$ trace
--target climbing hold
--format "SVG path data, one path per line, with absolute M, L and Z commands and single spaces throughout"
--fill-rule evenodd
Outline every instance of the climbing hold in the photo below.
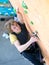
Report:
M 37 29 L 36 31 L 35 31 L 37 35 L 38 33 Z
M 12 14 L 14 14 L 13 10 L 11 13 Z
M 0 11 L 0 16 L 2 14 Z
M 22 3 L 22 7 L 26 9 L 28 9 L 28 8 L 25 2 L 23 0 Z
M 13 16 L 12 12 L 10 15 L 11 16 Z
M 27 10 L 24 10 L 24 13 L 27 14 L 28 13 Z
M 31 22 L 32 26 L 34 24 L 32 20 Z
M 11 8 L 9 8 L 7 9 L 11 11 Z
M 9 14 L 6 12 L 4 15 L 8 16 Z
M 13 8 L 14 13 L 16 13 L 16 9 Z

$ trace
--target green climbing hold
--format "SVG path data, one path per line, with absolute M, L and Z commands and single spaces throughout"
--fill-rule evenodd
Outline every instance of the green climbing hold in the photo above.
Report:
M 22 7 L 26 9 L 28 9 L 28 8 L 25 2 L 23 0 L 22 3 Z
M 34 24 L 32 20 L 31 22 L 32 26 Z
M 14 13 L 16 13 L 16 9 L 13 8 Z
M 13 14 L 10 14 L 10 16 L 13 16 Z
M 27 10 L 24 10 L 24 13 L 27 14 L 28 13 Z

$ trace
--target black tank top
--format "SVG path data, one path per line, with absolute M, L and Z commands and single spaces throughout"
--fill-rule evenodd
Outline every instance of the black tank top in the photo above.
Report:
M 17 23 L 19 24 L 21 28 L 21 32 L 18 34 L 17 35 L 14 31 L 12 34 L 14 34 L 18 39 L 21 45 L 25 44 L 28 40 L 28 33 L 26 28 L 24 24 Z M 33 52 L 34 53 L 36 48 L 38 48 L 38 46 L 36 45 L 35 46 L 31 44 L 29 47 L 31 49 L 27 50 L 27 49 L 23 52 L 30 52 L 28 53 Z M 36 44 L 36 43 L 35 41 L 34 44 Z
M 28 35 L 27 28 L 26 30 L 25 24 L 23 24 L 17 23 L 19 24 L 21 28 L 21 32 L 18 34 L 17 35 L 14 31 L 12 34 L 14 34 L 18 39 L 21 45 L 24 44 L 28 41 Z

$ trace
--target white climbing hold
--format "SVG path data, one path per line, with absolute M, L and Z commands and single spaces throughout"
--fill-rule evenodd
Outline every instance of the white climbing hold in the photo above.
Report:
M 2 14 L 1 11 L 0 14 Z
M 8 15 L 8 13 L 5 13 L 5 15 Z
M 11 10 L 11 8 L 8 8 L 8 10 Z
M 14 14 L 14 12 L 11 12 L 11 14 Z

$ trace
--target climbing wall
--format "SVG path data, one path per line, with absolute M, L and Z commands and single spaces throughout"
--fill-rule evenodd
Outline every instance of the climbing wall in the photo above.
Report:
M 13 8 L 10 3 L 9 0 L 0 0 L 0 16 L 14 16 L 15 15 L 15 11 L 14 13 Z
M 42 50 L 43 56 L 45 57 L 47 65 L 49 65 L 49 0 L 20 0 L 16 1 L 18 0 L 13 1 L 15 0 L 10 0 L 10 1 L 16 11 L 18 6 L 20 10 L 23 15 L 23 16 L 25 19 L 25 21 L 26 19 L 29 26 L 30 27 L 32 32 L 33 32 L 37 31 L 38 33 L 38 35 L 42 43 L 40 44 L 39 45 Z

